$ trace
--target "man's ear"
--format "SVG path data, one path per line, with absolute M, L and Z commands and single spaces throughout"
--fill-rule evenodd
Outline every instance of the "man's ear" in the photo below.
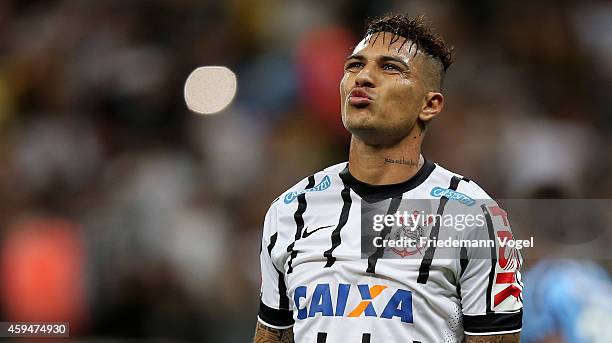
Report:
M 426 124 L 430 122 L 437 114 L 441 112 L 444 106 L 444 98 L 442 94 L 438 92 L 428 92 L 426 95 L 425 102 L 421 111 L 419 115 L 419 119 Z

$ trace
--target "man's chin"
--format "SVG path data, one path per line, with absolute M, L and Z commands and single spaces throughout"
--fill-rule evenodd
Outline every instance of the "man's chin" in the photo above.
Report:
M 392 145 L 398 142 L 401 138 L 399 137 L 396 129 L 383 125 L 381 125 L 371 118 L 360 118 L 365 120 L 353 120 L 354 118 L 349 118 L 351 119 L 345 122 L 345 127 L 351 134 L 354 137 L 369 145 L 376 146 L 383 146 Z
M 350 116 L 344 123 L 347 130 L 353 134 L 364 132 L 372 132 L 377 131 L 377 126 L 373 118 L 365 116 Z
M 377 128 L 375 124 L 371 122 L 352 122 L 348 121 L 345 126 L 347 130 L 351 133 L 351 135 L 368 144 L 374 145 L 379 144 L 384 140 L 384 130 L 380 130 L 380 128 Z

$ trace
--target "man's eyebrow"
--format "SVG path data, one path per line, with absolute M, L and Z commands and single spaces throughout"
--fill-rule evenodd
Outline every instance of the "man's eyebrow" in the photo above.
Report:
M 353 54 L 349 55 L 346 59 L 346 61 L 350 60 L 351 59 L 363 60 L 366 58 L 363 55 L 359 54 Z
M 398 57 L 389 55 L 384 55 L 378 58 L 382 62 L 389 61 L 393 61 L 399 63 L 403 66 L 408 69 L 409 67 L 407 63 L 402 59 Z
M 390 55 L 382 55 L 377 58 L 379 62 L 393 61 L 399 63 L 403 66 L 408 69 L 409 67 L 407 63 L 402 59 L 398 57 Z M 364 55 L 358 54 L 352 54 L 352 55 L 347 56 L 346 61 L 353 59 L 359 60 L 362 61 L 366 59 Z

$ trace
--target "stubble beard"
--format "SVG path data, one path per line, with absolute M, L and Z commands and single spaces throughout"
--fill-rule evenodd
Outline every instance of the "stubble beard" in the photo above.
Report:
M 399 143 L 407 137 L 411 135 L 417 125 L 417 122 L 412 123 L 407 127 L 395 127 L 392 125 L 386 125 L 386 123 L 375 120 L 381 118 L 376 118 L 372 116 L 365 116 L 358 118 L 345 118 L 344 123 L 345 128 L 350 132 L 353 137 L 368 145 L 375 147 L 391 147 Z

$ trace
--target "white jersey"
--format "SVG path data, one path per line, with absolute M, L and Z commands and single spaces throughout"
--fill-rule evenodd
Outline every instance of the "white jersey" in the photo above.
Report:
M 391 213 L 397 209 L 398 201 L 404 199 L 428 199 L 437 206 L 437 213 L 443 213 L 454 207 L 485 215 L 484 232 L 489 239 L 512 237 L 505 212 L 494 204 L 474 206 L 474 199 L 491 199 L 476 183 L 426 160 L 424 165 L 414 177 L 400 184 L 376 186 L 360 182 L 349 173 L 346 162 L 328 168 L 304 179 L 274 201 L 266 215 L 260 256 L 262 276 L 261 300 L 258 318 L 262 324 L 278 329 L 293 327 L 295 343 L 344 342 L 348 343 L 427 342 L 461 342 L 465 335 L 489 335 L 519 332 L 521 328 L 522 308 L 520 272 L 521 258 L 516 250 L 510 252 L 498 246 L 486 250 L 487 258 L 475 258 L 475 250 L 466 247 L 457 248 L 457 258 L 440 257 L 441 250 L 430 247 L 405 253 L 400 248 L 397 258 L 383 258 L 377 254 L 363 255 L 362 207 L 368 204 L 385 204 Z M 426 233 L 427 237 L 440 234 L 434 224 Z M 387 246 L 386 253 L 393 253 Z

